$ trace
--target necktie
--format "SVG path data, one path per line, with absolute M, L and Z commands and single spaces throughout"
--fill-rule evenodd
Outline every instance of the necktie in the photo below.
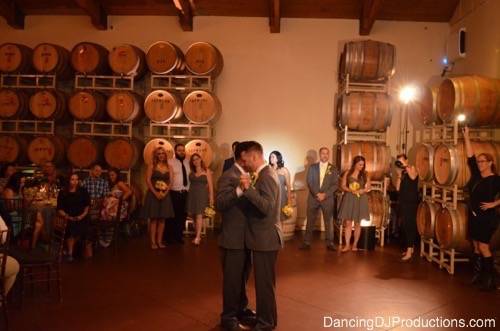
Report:
M 180 161 L 182 166 L 183 185 L 184 186 L 186 187 L 188 184 L 187 176 L 187 172 L 183 161 Z

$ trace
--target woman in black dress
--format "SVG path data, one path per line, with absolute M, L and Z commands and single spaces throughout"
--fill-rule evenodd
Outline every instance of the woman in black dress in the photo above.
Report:
M 396 187 L 399 192 L 399 196 L 398 200 L 399 204 L 399 216 L 401 220 L 401 226 L 403 233 L 403 247 L 405 250 L 403 254 L 402 261 L 406 261 L 410 260 L 413 254 L 416 241 L 417 233 L 416 217 L 419 200 L 418 183 L 418 170 L 413 166 L 409 165 L 407 157 L 404 153 L 397 156 L 397 160 L 401 171 L 398 171 L 398 176 L 396 184 Z
M 482 153 L 475 156 L 471 144 L 469 134 L 469 130 L 466 126 L 463 131 L 465 145 L 471 177 L 467 186 L 470 198 L 469 203 L 469 235 L 473 243 L 474 249 L 474 254 L 472 260 L 474 268 L 474 275 L 471 283 L 481 283 L 481 288 L 485 290 L 492 290 L 496 288 L 495 279 L 494 260 L 490 248 L 490 241 L 498 226 L 499 222 L 499 216 L 496 211 L 496 207 L 500 206 L 500 199 L 498 195 L 500 191 L 500 176 L 498 176 L 493 156 L 486 153 Z
M 57 202 L 57 210 L 59 215 L 67 221 L 66 235 L 67 253 L 67 258 L 68 262 L 73 261 L 73 251 L 76 240 L 80 239 L 87 240 L 89 223 L 88 213 L 90 205 L 90 197 L 86 190 L 79 185 L 79 175 L 75 173 L 70 176 L 69 183 L 67 187 L 59 192 Z M 87 241 L 85 249 L 86 256 L 90 257 L 92 254 L 92 249 L 91 242 Z

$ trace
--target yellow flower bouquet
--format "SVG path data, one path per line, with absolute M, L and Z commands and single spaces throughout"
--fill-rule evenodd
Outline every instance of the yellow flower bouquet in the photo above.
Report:
M 156 181 L 154 186 L 156 190 L 162 192 L 166 192 L 168 189 L 168 185 L 163 181 Z
M 360 188 L 360 186 L 358 182 L 351 182 L 349 185 L 349 189 L 351 189 L 353 191 L 358 191 Z M 359 193 L 355 193 L 358 198 L 360 197 L 360 194 Z
M 288 204 L 284 206 L 281 211 L 283 212 L 283 214 L 287 217 L 291 217 L 293 213 L 293 207 L 290 205 Z
M 204 212 L 205 216 L 211 218 L 215 217 L 216 213 L 215 209 L 211 206 L 209 206 L 205 208 Z

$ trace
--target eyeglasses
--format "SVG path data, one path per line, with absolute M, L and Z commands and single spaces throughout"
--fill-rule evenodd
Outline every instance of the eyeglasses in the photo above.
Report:
M 475 162 L 479 164 L 480 163 L 485 163 L 490 162 L 492 161 L 484 160 L 478 160 Z

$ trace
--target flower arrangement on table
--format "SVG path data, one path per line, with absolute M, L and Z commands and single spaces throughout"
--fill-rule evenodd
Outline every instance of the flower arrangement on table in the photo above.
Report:
M 287 204 L 281 209 L 281 210 L 286 217 L 291 217 L 293 213 L 293 207 L 291 205 Z
M 209 206 L 205 208 L 204 212 L 205 216 L 211 218 L 215 217 L 216 213 L 216 212 L 213 206 Z
M 359 198 L 360 196 L 359 192 L 357 192 L 360 188 L 360 184 L 357 182 L 351 182 L 349 185 L 349 189 L 351 189 L 351 190 L 356 192 L 357 193 L 353 193 Z

